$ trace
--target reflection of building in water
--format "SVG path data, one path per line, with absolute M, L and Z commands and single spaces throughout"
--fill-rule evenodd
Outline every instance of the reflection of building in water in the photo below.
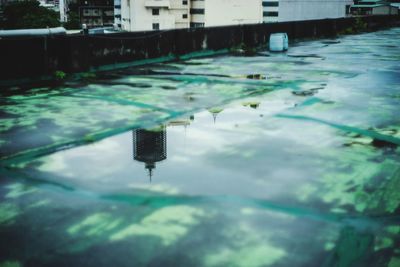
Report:
M 186 127 L 190 125 L 190 121 L 188 120 L 173 120 L 175 121 L 170 121 L 168 124 L 168 126 L 182 126 L 186 128 Z
M 260 102 L 247 102 L 243 103 L 243 106 L 248 107 L 255 109 L 256 109 L 260 106 Z
M 186 130 L 186 127 L 190 125 L 194 120 L 194 115 L 190 115 L 189 118 L 183 118 L 175 120 L 168 122 L 168 126 L 173 126 L 171 127 L 178 126 L 183 126 Z
M 166 127 L 162 126 L 159 128 L 150 130 L 142 129 L 133 130 L 133 159 L 141 162 L 145 163 L 145 167 L 149 172 L 150 181 L 151 181 L 153 169 L 157 168 L 156 167 L 156 162 L 161 162 L 167 158 L 167 144 Z
M 222 108 L 214 107 L 215 108 L 211 108 L 207 110 L 212 114 L 214 122 L 214 124 L 216 123 L 216 119 L 219 113 L 220 113 L 224 110 Z

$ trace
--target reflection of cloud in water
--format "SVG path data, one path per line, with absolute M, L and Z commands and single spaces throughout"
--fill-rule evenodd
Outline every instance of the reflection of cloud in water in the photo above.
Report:
M 114 174 L 116 169 L 122 168 L 125 164 L 121 161 L 115 160 L 110 165 L 110 159 L 117 158 L 122 149 L 122 143 L 113 138 L 109 138 L 101 141 L 101 142 L 64 151 L 45 157 L 42 164 L 39 168 L 40 171 L 58 173 L 66 177 L 76 179 L 96 179 Z M 85 161 L 88 164 L 80 164 Z
M 205 265 L 210 267 L 217 266 L 248 267 L 255 267 L 270 266 L 277 263 L 280 260 L 285 257 L 287 253 L 284 249 L 272 244 L 269 239 L 272 238 L 272 233 L 267 228 L 266 231 L 261 231 L 257 228 L 255 229 L 253 225 L 243 222 L 239 222 L 238 224 L 228 225 L 223 229 L 220 229 L 225 240 L 229 240 L 229 243 L 220 245 L 216 250 L 211 252 L 205 256 L 204 261 Z
M 204 217 L 206 213 L 201 209 L 183 205 L 181 206 L 174 206 L 162 208 L 145 217 L 138 223 L 132 224 L 110 236 L 110 241 L 117 241 L 126 239 L 137 236 L 153 236 L 159 238 L 163 245 L 167 246 L 171 245 L 181 238 L 188 234 L 190 228 L 200 223 L 199 218 Z
M 162 193 L 168 195 L 176 195 L 179 193 L 178 189 L 170 185 L 166 184 L 156 183 L 158 184 L 131 184 L 127 186 L 130 188 L 131 188 L 139 190 L 146 190 L 152 192 L 158 193 Z

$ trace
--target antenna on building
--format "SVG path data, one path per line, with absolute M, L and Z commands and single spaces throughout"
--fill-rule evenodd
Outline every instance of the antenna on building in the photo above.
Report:
M 148 171 L 149 178 L 150 184 L 152 181 L 153 173 L 153 169 L 155 169 L 155 163 L 146 163 L 145 165 L 145 169 L 149 170 Z

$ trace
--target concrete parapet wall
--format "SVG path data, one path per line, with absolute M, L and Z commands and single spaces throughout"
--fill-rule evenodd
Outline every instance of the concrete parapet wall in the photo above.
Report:
M 216 51 L 242 45 L 249 47 L 256 47 L 267 44 L 270 33 L 283 32 L 288 33 L 290 40 L 305 38 L 332 37 L 343 31 L 351 32 L 361 24 L 364 30 L 374 30 L 384 27 L 398 25 L 399 21 L 399 16 L 371 16 L 360 18 L 348 18 L 302 21 L 262 24 L 174 30 L 155 32 L 136 32 L 99 35 L 49 36 L 32 37 L 32 36 L 6 37 L 0 38 L 0 78 L 1 82 L 10 81 L 17 83 L 27 80 L 53 76 L 56 71 L 62 71 L 68 73 L 83 72 L 116 68 L 133 64 L 146 63 L 152 59 L 163 58 L 167 60 L 177 59 L 181 56 L 195 52 Z

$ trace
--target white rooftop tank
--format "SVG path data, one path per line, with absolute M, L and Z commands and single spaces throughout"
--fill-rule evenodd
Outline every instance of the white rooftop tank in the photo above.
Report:
M 288 50 L 289 44 L 288 37 L 287 33 L 275 33 L 270 35 L 269 46 L 269 50 L 273 52 L 281 52 L 287 50 Z

